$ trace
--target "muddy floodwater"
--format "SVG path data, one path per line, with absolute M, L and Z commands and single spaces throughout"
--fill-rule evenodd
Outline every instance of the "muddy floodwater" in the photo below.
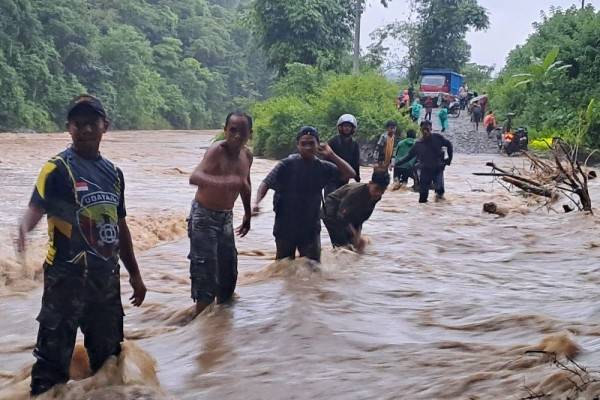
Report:
M 148 294 L 142 308 L 125 307 L 126 353 L 102 370 L 103 376 L 72 382 L 44 398 L 101 399 L 171 398 L 178 399 L 518 399 L 542 393 L 553 399 L 566 399 L 582 383 L 530 350 L 544 350 L 574 357 L 581 366 L 600 370 L 600 242 L 598 217 L 576 212 L 565 214 L 551 211 L 536 201 L 510 194 L 486 177 L 474 177 L 471 172 L 486 171 L 485 162 L 494 160 L 498 165 L 523 164 L 525 160 L 496 155 L 458 155 L 446 172 L 447 201 L 418 205 L 417 194 L 407 191 L 387 192 L 363 230 L 371 241 L 363 257 L 344 251 L 333 252 L 323 231 L 323 263 L 318 269 L 303 261 L 274 263 L 271 196 L 264 200 L 264 213 L 252 220 L 252 229 L 246 238 L 238 239 L 239 273 L 236 302 L 229 306 L 216 306 L 192 320 L 187 255 L 189 245 L 184 222 L 195 189 L 187 184 L 189 175 L 211 141 L 213 132 L 108 132 L 102 144 L 102 153 L 124 169 L 128 217 Z M 28 201 L 36 176 L 44 161 L 69 145 L 67 134 L 1 134 L 0 139 L 0 375 L 0 399 L 25 398 L 28 370 L 31 364 L 41 297 L 40 272 L 46 238 L 44 222 L 32 233 L 26 257 L 16 257 L 12 243 L 17 222 Z M 253 192 L 274 163 L 257 158 L 252 169 Z M 494 201 L 511 212 L 504 218 L 482 213 L 483 202 Z M 600 204 L 600 181 L 590 181 L 593 203 Z M 123 304 L 132 293 L 123 270 L 122 283 Z M 600 391 L 591 383 L 580 397 L 593 399 Z M 241 222 L 242 208 L 238 201 L 234 224 Z M 363 167 L 363 179 L 368 179 L 368 169 Z M 561 201 L 553 207 L 562 210 Z

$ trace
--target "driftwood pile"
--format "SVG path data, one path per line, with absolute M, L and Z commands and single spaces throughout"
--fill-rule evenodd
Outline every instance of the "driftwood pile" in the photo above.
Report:
M 577 149 L 573 149 L 563 141 L 557 140 L 553 143 L 551 159 L 543 159 L 529 152 L 523 152 L 529 163 L 528 167 L 520 168 L 502 169 L 492 162 L 487 162 L 486 166 L 491 167 L 492 171 L 488 173 L 473 173 L 479 176 L 491 176 L 509 191 L 517 189 L 523 192 L 547 198 L 546 206 L 552 204 L 562 195 L 569 199 L 579 210 L 592 213 L 592 206 L 588 188 L 588 181 L 596 177 L 596 173 L 586 169 L 587 160 L 582 165 L 577 159 Z M 492 212 L 494 203 L 490 203 L 483 207 L 485 211 Z M 568 212 L 574 209 L 568 205 L 563 205 L 564 210 Z

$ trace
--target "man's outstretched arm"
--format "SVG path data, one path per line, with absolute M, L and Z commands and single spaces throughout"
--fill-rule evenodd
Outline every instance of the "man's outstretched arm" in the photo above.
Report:
M 22 218 L 18 228 L 17 249 L 18 252 L 23 252 L 26 248 L 26 237 L 29 232 L 35 228 L 43 216 L 45 212 L 44 210 L 32 204 L 30 204 Z

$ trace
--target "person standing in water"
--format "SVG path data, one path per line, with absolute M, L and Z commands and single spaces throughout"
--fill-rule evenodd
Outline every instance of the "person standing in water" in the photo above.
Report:
M 410 150 L 414 145 L 416 141 L 416 131 L 410 128 L 407 132 L 407 137 L 396 145 L 394 152 L 393 162 L 394 168 L 394 185 L 392 190 L 397 190 L 407 183 L 409 178 L 413 179 L 415 188 L 417 185 L 417 174 L 415 170 L 415 160 L 413 159 L 404 164 L 398 164 L 395 160 L 399 160 L 408 154 Z
M 420 125 L 422 137 L 414 145 L 406 156 L 395 162 L 401 165 L 411 160 L 416 157 L 418 163 L 420 168 L 419 189 L 420 196 L 419 203 L 426 203 L 428 200 L 428 193 L 433 183 L 436 194 L 436 200 L 442 200 L 445 192 L 443 175 L 445 167 L 450 165 L 453 157 L 453 148 L 452 143 L 441 135 L 436 133 L 432 133 L 430 121 L 422 121 Z M 449 158 L 444 159 L 444 152 L 445 147 Z
M 235 245 L 232 208 L 239 195 L 244 205 L 244 215 L 242 223 L 235 231 L 241 238 L 249 232 L 251 224 L 251 191 L 250 170 L 253 160 L 252 152 L 245 146 L 252 134 L 252 118 L 243 112 L 232 112 L 225 118 L 225 139 L 214 143 L 206 152 L 202 160 L 192 173 L 189 179 L 190 184 L 198 186 L 188 220 L 188 235 L 190 239 L 190 251 L 188 257 L 190 261 L 191 296 L 196 304 L 196 314 L 201 312 L 216 299 L 218 303 L 228 302 L 232 297 L 237 283 L 237 250 Z
M 39 325 L 37 340 L 33 353 L 36 361 L 31 370 L 31 395 L 38 395 L 57 385 L 69 381 L 69 370 L 78 328 L 83 332 L 91 370 L 96 373 L 109 357 L 120 353 L 123 339 L 123 310 L 121 300 L 119 262 L 120 258 L 129 274 L 129 282 L 133 289 L 131 303 L 137 307 L 143 303 L 146 291 L 134 253 L 130 232 L 127 224 L 124 196 L 125 183 L 122 171 L 99 153 L 100 143 L 109 126 L 108 117 L 100 101 L 88 94 L 76 98 L 69 108 L 66 127 L 72 139 L 71 146 L 48 161 L 41 169 L 28 207 L 19 226 L 17 248 L 20 253 L 26 250 L 26 234 L 31 231 L 46 213 L 48 221 L 49 244 L 44 266 L 44 287 L 41 310 L 37 318 Z
M 345 114 L 340 116 L 337 122 L 338 135 L 329 140 L 328 144 L 334 152 L 349 164 L 351 165 L 355 172 L 355 178 L 356 182 L 360 182 L 360 149 L 358 143 L 352 138 L 357 128 L 357 120 L 352 114 Z M 330 182 L 326 187 L 324 191 L 326 196 L 340 187 L 348 183 L 348 180 Z
M 276 244 L 276 259 L 295 258 L 296 249 L 301 256 L 320 262 L 321 252 L 320 229 L 320 211 L 322 200 L 322 191 L 327 184 L 333 181 L 348 180 L 355 177 L 355 171 L 349 164 L 333 152 L 328 144 L 319 145 L 319 136 L 315 127 L 305 126 L 299 130 L 296 136 L 298 154 L 293 154 L 282 160 L 274 167 L 260 185 L 258 190 L 253 209 L 255 213 L 260 212 L 260 203 L 270 189 L 275 191 L 273 202 L 275 214 L 275 220 L 273 232 Z M 323 160 L 316 158 L 317 153 Z
M 353 246 L 357 252 L 362 253 L 366 244 L 361 234 L 363 223 L 369 219 L 376 205 L 380 200 L 390 182 L 390 176 L 386 170 L 374 170 L 370 183 L 348 183 L 326 197 L 322 208 L 321 215 L 330 237 L 332 245 L 336 247 L 348 247 Z
M 394 120 L 390 120 L 385 123 L 386 132 L 381 135 L 376 146 L 374 154 L 378 169 L 388 169 L 392 166 L 391 162 L 393 157 L 394 150 L 396 142 L 396 136 L 398 136 L 397 127 L 397 122 Z

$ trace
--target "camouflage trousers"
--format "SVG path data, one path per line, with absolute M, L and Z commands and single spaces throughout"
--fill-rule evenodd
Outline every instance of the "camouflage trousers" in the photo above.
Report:
M 232 211 L 217 211 L 206 209 L 194 201 L 188 220 L 188 235 L 190 239 L 190 251 L 188 257 L 190 261 L 191 296 L 194 301 L 210 305 L 216 297 L 218 302 L 225 302 L 231 298 L 235 290 L 237 278 L 237 253 L 232 222 Z
M 119 268 L 117 264 L 112 270 L 90 271 L 84 274 L 84 268 L 76 265 L 51 265 L 44 264 L 44 290 L 41 310 L 37 318 L 39 328 L 36 345 L 33 352 L 36 361 L 32 368 L 31 393 L 35 395 L 46 391 L 56 384 L 67 382 L 69 378 L 69 368 L 77 334 L 77 329 L 81 328 L 92 371 L 95 373 L 111 355 L 118 355 L 121 349 L 120 344 L 123 339 L 123 311 L 120 294 Z

